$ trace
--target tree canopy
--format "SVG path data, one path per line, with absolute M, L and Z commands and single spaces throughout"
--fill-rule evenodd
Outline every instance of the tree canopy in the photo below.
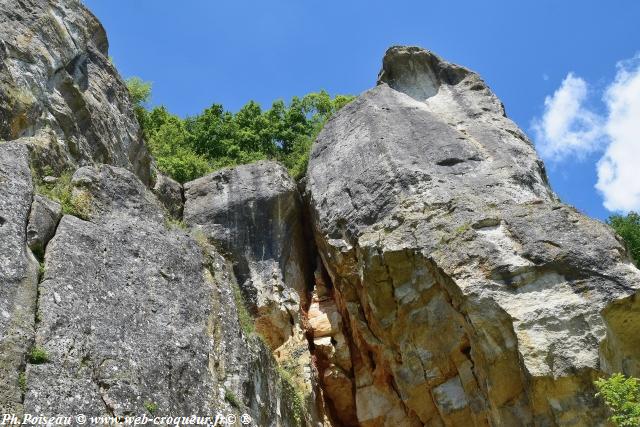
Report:
M 278 100 L 272 103 L 271 108 L 265 110 L 256 102 L 250 101 L 235 113 L 228 111 L 220 104 L 214 104 L 196 116 L 183 119 L 171 113 L 163 106 L 147 110 L 144 104 L 149 101 L 151 85 L 136 77 L 127 81 L 136 113 L 146 140 L 160 170 L 182 183 L 196 178 L 216 169 L 266 159 L 278 160 L 286 166 L 294 177 L 299 178 L 305 174 L 311 144 L 330 116 L 352 100 L 353 96 L 339 95 L 332 97 L 325 91 L 309 94 L 301 98 L 295 97 L 288 103 Z

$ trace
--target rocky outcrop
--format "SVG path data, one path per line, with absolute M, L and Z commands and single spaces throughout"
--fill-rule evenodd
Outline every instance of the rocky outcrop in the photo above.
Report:
M 20 379 L 24 372 L 25 356 L 32 343 L 34 330 L 34 314 L 36 303 L 38 263 L 27 247 L 26 229 L 33 195 L 31 173 L 30 174 L 28 151 L 24 145 L 16 143 L 2 143 L 0 147 L 0 413 L 22 414 L 22 391 Z
M 62 207 L 59 203 L 49 199 L 43 195 L 36 194 L 33 199 L 27 227 L 27 244 L 34 254 L 42 255 L 48 242 L 54 235 L 58 224 L 62 216 Z
M 183 199 L 183 189 L 181 184 L 167 176 L 158 172 L 156 176 L 152 190 L 164 206 L 169 214 L 175 219 L 180 220 L 183 215 L 184 200 Z
M 200 248 L 183 232 L 165 228 L 161 207 L 130 172 L 108 166 L 80 168 L 74 175 L 74 191 L 83 191 L 91 197 L 91 222 L 68 215 L 64 216 L 46 252 L 44 279 L 39 288 L 38 313 L 39 322 L 35 340 L 36 346 L 48 354 L 48 363 L 29 365 L 27 371 L 27 390 L 24 409 L 31 413 L 106 415 L 120 416 L 145 412 L 145 402 L 157 404 L 159 414 L 187 414 L 211 411 L 214 384 L 208 372 L 208 356 L 211 350 L 211 306 L 203 302 L 213 299 L 211 285 L 204 280 L 202 268 L 203 260 Z
M 394 47 L 386 53 L 378 85 L 347 106 L 328 122 L 313 148 L 309 165 L 307 190 L 319 252 L 331 280 L 333 294 L 351 350 L 352 369 L 349 373 L 355 396 L 355 415 L 360 425 L 502 425 L 601 425 L 607 417 L 601 403 L 595 399 L 592 381 L 601 374 L 619 370 L 638 376 L 638 340 L 623 325 L 640 324 L 639 307 L 640 272 L 632 265 L 622 244 L 608 227 L 559 202 L 548 186 L 542 163 L 524 134 L 505 116 L 503 106 L 474 72 L 451 64 L 420 48 Z
M 129 415 L 184 416 L 249 415 L 255 425 L 298 426 L 310 417 L 295 383 L 276 361 L 271 349 L 255 334 L 243 328 L 244 306 L 232 264 L 196 230 L 189 231 L 182 221 L 183 187 L 161 174 L 151 174 L 151 164 L 123 82 L 107 58 L 107 41 L 102 26 L 78 1 L 29 0 L 25 2 L 0 2 L 0 258 L 0 407 L 2 414 L 84 415 L 115 417 L 108 425 Z M 307 377 L 311 378 L 309 348 L 304 340 L 307 363 Z M 40 267 L 31 250 L 44 260 Z
M 91 13 L 77 0 L 52 1 L 42 0 L 11 1 L 3 0 L 0 4 L 0 140 L 12 140 L 22 137 L 33 137 L 30 142 L 31 150 L 38 155 L 33 158 L 34 164 L 41 169 L 48 166 L 60 172 L 64 169 L 95 163 L 106 163 L 131 169 L 147 185 L 150 180 L 150 158 L 140 134 L 140 129 L 133 113 L 126 88 L 108 57 L 108 41 L 103 27 Z
M 307 251 L 303 238 L 301 200 L 295 183 L 282 166 L 273 162 L 259 162 L 213 173 L 185 185 L 185 222 L 192 227 L 198 227 L 208 239 L 217 244 L 229 254 L 234 263 L 234 269 L 252 311 L 257 315 L 256 326 L 272 348 L 277 349 L 297 333 L 295 329 L 301 326 L 300 308 L 307 306 L 307 295 L 313 285 L 308 283 L 309 273 L 304 270 L 307 265 Z
M 313 285 L 309 265 L 309 245 L 304 239 L 302 204 L 296 183 L 279 163 L 264 161 L 222 170 L 185 184 L 184 222 L 212 244 L 220 248 L 231 262 L 249 309 L 255 318 L 252 322 L 257 332 L 266 342 L 281 365 L 294 380 L 312 412 L 314 412 L 317 391 L 315 374 L 306 333 L 306 312 L 309 306 L 309 295 Z M 309 421 L 321 419 L 321 415 L 312 413 Z
M 46 356 L 46 360 L 28 365 L 26 373 L 25 413 L 79 414 L 122 417 L 151 411 L 158 416 L 207 416 L 227 408 L 228 412 L 250 412 L 254 419 L 270 423 L 277 419 L 283 425 L 296 425 L 292 403 L 279 401 L 282 387 L 269 351 L 241 332 L 231 291 L 234 279 L 222 257 L 211 247 L 201 248 L 186 231 L 166 226 L 161 204 L 132 173 L 127 170 L 104 165 L 79 169 L 73 176 L 74 192 L 84 192 L 90 199 L 90 222 L 65 214 L 46 250 L 44 280 L 40 283 L 35 344 Z M 231 407 L 229 395 L 237 396 L 237 408 Z
M 640 377 L 640 272 L 633 266 L 622 243 L 608 227 L 561 203 L 549 187 L 543 165 L 525 135 L 506 117 L 503 106 L 478 75 L 417 47 L 393 47 L 386 53 L 378 84 L 331 117 L 313 147 L 306 179 L 298 185 L 278 163 L 266 161 L 218 171 L 183 186 L 154 170 L 124 85 L 107 58 L 107 38 L 100 23 L 77 0 L 0 2 L 0 413 L 7 414 L 114 416 L 120 424 L 127 415 L 188 416 L 249 415 L 258 426 L 338 425 L 351 426 L 566 426 L 605 425 L 607 413 L 593 388 L 593 379 L 614 371 Z

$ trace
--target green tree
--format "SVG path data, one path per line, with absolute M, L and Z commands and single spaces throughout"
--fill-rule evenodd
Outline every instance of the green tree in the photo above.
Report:
M 143 106 L 150 101 L 151 95 L 152 83 L 144 81 L 138 77 L 132 77 L 126 80 L 126 84 L 129 91 L 130 96 L 132 103 L 136 106 Z
M 198 178 L 212 170 L 210 163 L 204 156 L 198 155 L 189 144 L 189 134 L 183 120 L 176 116 L 171 114 L 163 107 L 158 107 L 145 114 L 145 125 L 144 134 L 151 152 L 160 170 L 182 183 Z
M 640 426 L 640 380 L 631 377 L 627 378 L 623 374 L 617 373 L 606 379 L 598 379 L 595 384 L 599 391 L 596 395 L 602 397 L 612 414 L 610 420 L 616 425 L 622 427 L 635 427 Z
M 354 98 L 350 96 L 339 95 L 333 98 L 325 91 L 309 94 L 302 98 L 295 97 L 287 104 L 281 100 L 274 101 L 270 109 L 265 110 L 257 103 L 251 100 L 236 113 L 226 111 L 222 105 L 214 104 L 198 115 L 184 119 L 172 114 L 164 107 L 156 107 L 149 111 L 145 108 L 151 96 L 151 85 L 137 78 L 130 78 L 127 82 L 131 98 L 146 141 L 160 169 L 180 182 L 189 181 L 218 168 L 253 162 L 264 159 L 274 159 L 282 162 L 297 179 L 305 175 L 310 149 L 313 142 L 329 117 Z
M 627 216 L 616 215 L 612 215 L 607 221 L 608 224 L 613 227 L 616 232 L 624 239 L 630 252 L 631 256 L 636 264 L 640 266 L 640 214 L 631 211 Z
M 144 81 L 138 77 L 132 77 L 126 80 L 126 84 L 132 104 L 133 104 L 134 112 L 141 126 L 144 128 L 144 124 L 146 117 L 146 107 L 151 98 L 152 84 Z

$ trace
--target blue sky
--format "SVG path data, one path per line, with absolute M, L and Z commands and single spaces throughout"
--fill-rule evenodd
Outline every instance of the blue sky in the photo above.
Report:
M 109 34 L 111 55 L 123 76 L 139 76 L 154 83 L 153 104 L 164 104 L 172 111 L 183 116 L 197 113 L 215 101 L 234 111 L 251 99 L 268 107 L 273 100 L 325 89 L 332 93 L 358 94 L 374 85 L 385 48 L 397 44 L 417 45 L 433 50 L 444 58 L 478 71 L 504 103 L 509 116 L 542 147 L 552 185 L 564 201 L 597 218 L 606 218 L 610 212 L 603 204 L 614 210 L 640 209 L 640 175 L 630 187 L 631 194 L 620 194 L 621 184 L 611 174 L 629 177 L 632 165 L 621 165 L 640 143 L 630 137 L 629 112 L 616 122 L 609 113 L 616 100 L 602 101 L 624 70 L 635 73 L 636 63 L 616 67 L 620 61 L 632 59 L 640 49 L 640 2 L 635 0 L 595 1 L 430 1 L 324 0 L 223 1 L 195 0 L 179 2 L 164 0 L 84 0 L 88 7 L 101 19 Z M 608 170 L 600 169 L 600 185 L 598 171 L 604 157 L 609 155 Z M 611 131 L 612 123 L 624 124 L 621 132 Z M 611 149 L 622 137 L 624 151 Z M 635 90 L 635 80 L 631 79 L 628 86 Z M 625 86 L 618 93 L 631 93 Z

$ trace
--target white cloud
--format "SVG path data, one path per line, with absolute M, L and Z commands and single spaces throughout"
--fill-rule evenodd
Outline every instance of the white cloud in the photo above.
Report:
M 578 158 L 602 150 L 604 155 L 596 164 L 598 180 L 595 186 L 602 196 L 604 207 L 610 211 L 640 211 L 640 53 L 632 59 L 617 64 L 618 69 L 615 79 L 606 89 L 602 98 L 607 112 L 601 115 L 595 113 L 586 106 L 586 102 L 589 97 L 589 87 L 582 78 L 569 73 L 560 86 L 551 96 L 546 97 L 544 112 L 541 118 L 535 118 L 532 123 L 538 150 L 545 160 L 556 162 Z
M 546 96 L 544 104 L 544 112 L 541 118 L 534 119 L 532 125 L 539 152 L 544 159 L 554 161 L 560 161 L 570 156 L 578 155 L 580 157 L 595 151 L 601 146 L 603 127 L 602 118 L 588 109 L 585 105 L 589 92 L 587 83 L 581 78 L 569 73 L 562 83 L 559 89 L 551 96 Z
M 617 76 L 614 81 L 607 89 L 603 98 L 608 110 L 608 115 L 604 129 L 610 142 L 603 157 L 597 164 L 598 180 L 596 187 L 603 195 L 605 208 L 611 211 L 620 211 L 627 212 L 631 210 L 640 211 L 640 54 L 631 60 L 619 63 Z

